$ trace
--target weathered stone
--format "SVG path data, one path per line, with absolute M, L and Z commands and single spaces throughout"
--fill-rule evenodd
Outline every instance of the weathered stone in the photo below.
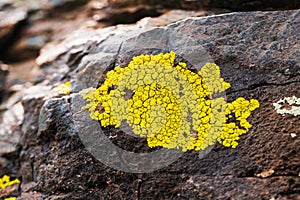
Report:
M 0 190 L 0 198 L 4 198 L 3 199 L 13 196 L 18 196 L 19 194 L 19 184 L 15 185 L 14 185 L 10 187 L 6 188 Z
M 95 30 L 88 28 L 83 28 L 69 35 L 70 36 L 61 42 L 55 42 L 49 43 L 42 49 L 40 54 L 36 61 L 39 65 L 44 66 L 48 80 L 58 80 L 62 78 L 55 75 L 61 75 L 69 71 L 73 74 L 74 73 L 76 77 L 86 82 L 83 86 L 77 84 L 83 84 L 83 82 L 74 81 L 73 88 L 76 92 L 87 87 L 92 87 L 97 85 L 96 80 L 102 75 L 98 73 L 104 72 L 106 65 L 105 63 L 112 63 L 113 60 L 119 49 L 119 45 L 127 38 L 136 36 L 140 33 L 155 27 L 164 26 L 175 22 L 179 20 L 182 20 L 189 16 L 191 17 L 202 16 L 213 14 L 213 12 L 197 11 L 199 12 L 191 11 L 178 11 L 169 12 L 156 18 L 145 18 L 141 20 L 135 25 L 120 25 L 113 27 L 109 27 L 102 29 Z M 53 61 L 59 57 L 63 58 L 63 64 L 53 65 Z M 96 54 L 89 54 L 92 50 Z M 89 75 L 84 78 L 80 77 L 82 76 Z M 89 70 L 89 72 L 85 72 L 85 70 Z M 96 70 L 96 73 L 91 72 Z M 42 74 L 42 75 L 44 79 L 44 74 Z
M 221 9 L 226 9 L 230 11 L 242 11 L 265 10 L 274 10 L 295 9 L 299 9 L 300 5 L 299 1 L 295 0 L 282 1 L 278 0 L 268 1 L 262 1 L 250 0 L 246 1 L 242 0 L 231 0 L 227 1 L 219 0 L 205 0 L 200 1 L 194 0 L 172 0 L 164 1 L 154 0 L 150 1 L 144 0 L 109 0 L 108 5 L 105 9 L 108 14 L 107 18 L 111 17 L 112 22 L 118 22 L 127 16 L 130 18 L 135 16 L 130 15 L 133 11 L 137 12 L 135 17 L 139 16 L 137 11 L 141 10 L 145 12 L 153 9 L 156 11 L 152 14 L 157 14 L 164 11 L 158 9 L 180 9 L 197 10 L 202 9 L 206 10 Z
M 119 26 L 96 30 L 88 29 L 81 29 L 70 35 L 64 41 L 50 44 L 45 47 L 37 60 L 42 69 L 43 78 L 49 81 L 28 90 L 22 99 L 24 110 L 24 120 L 22 124 L 21 151 L 19 161 L 19 172 L 24 179 L 24 184 L 31 183 L 24 192 L 24 197 L 35 191 L 44 198 L 77 199 L 222 199 L 230 198 L 237 199 L 299 199 L 299 176 L 300 150 L 299 139 L 290 137 L 290 133 L 299 132 L 299 116 L 280 116 L 273 108 L 272 103 L 285 96 L 299 96 L 300 81 L 299 52 L 299 40 L 297 36 L 300 24 L 300 10 L 292 11 L 237 13 L 199 18 L 190 18 L 167 26 L 158 28 L 144 21 L 135 25 Z M 106 72 L 118 65 L 125 66 L 135 54 L 174 51 L 199 70 L 204 63 L 203 56 L 207 56 L 221 68 L 222 77 L 232 85 L 227 94 L 228 102 L 240 96 L 258 99 L 262 106 L 249 118 L 253 127 L 249 133 L 241 137 L 239 145 L 235 150 L 216 144 L 208 154 L 200 159 L 198 152 L 193 151 L 187 152 L 180 158 L 166 168 L 150 173 L 132 174 L 112 169 L 95 159 L 83 145 L 78 135 L 78 130 L 83 127 L 87 131 L 94 130 L 83 122 L 88 119 L 79 112 L 85 102 L 75 99 L 80 97 L 79 91 L 88 87 L 96 87 L 104 80 Z M 114 129 L 109 129 L 105 132 L 115 144 L 130 150 L 149 150 L 144 140 L 129 137 Z M 51 88 L 45 84 L 51 85 L 66 78 L 71 78 L 73 94 L 61 97 L 49 95 Z M 269 171 L 273 172 L 263 179 L 257 175 Z M 192 56 L 191 52 L 200 56 Z M 81 124 L 74 121 L 81 120 Z M 7 160 L 0 160 L 4 164 Z
M 8 6 L 3 5 L 3 7 L 0 6 L 0 55 L 1 53 L 0 59 L 3 59 L 3 55 L 12 41 L 13 40 L 13 36 L 20 23 L 26 19 L 27 15 L 27 10 L 23 8 L 16 8 Z
M 203 11 L 193 11 L 175 10 L 171 10 L 158 17 L 148 17 L 144 18 L 137 23 L 141 26 L 158 27 L 165 26 L 178 21 L 183 20 L 190 17 L 197 17 L 213 15 L 220 13 L 224 13 L 227 11 L 225 10 Z
M 18 148 L 20 137 L 20 131 L 19 126 L 22 124 L 24 116 L 24 112 L 23 107 L 21 103 L 17 103 L 8 109 L 8 110 L 4 111 L 2 117 L 1 115 L 0 134 L 1 137 L 0 140 L 1 147 L 0 151 L 0 155 L 12 153 L 16 152 Z
M 1 26 L 0 37 L 1 55 L 2 59 L 8 60 L 13 62 L 36 57 L 40 49 L 46 42 L 59 40 L 60 38 L 84 25 L 96 28 L 121 23 L 134 23 L 144 17 L 154 16 L 158 16 L 166 12 L 171 9 L 206 10 L 212 11 L 215 13 L 234 11 L 257 10 L 271 10 L 296 9 L 300 7 L 299 2 L 295 0 L 281 1 L 277 0 L 269 1 L 224 1 L 214 0 L 198 1 L 182 0 L 156 1 L 116 0 L 112 1 L 104 0 L 99 1 L 95 0 L 49 0 L 45 1 L 33 0 L 14 1 L 12 0 L 1 0 L 0 5 L 1 12 L 10 18 L 6 17 L 2 22 L 6 21 L 13 18 L 15 22 Z M 19 22 L 26 19 L 26 23 L 21 26 Z M 169 19 L 173 19 L 171 15 Z
M 6 82 L 7 76 L 9 72 L 10 67 L 8 66 L 10 65 L 2 64 L 0 61 L 0 102 L 1 102 L 4 96 L 6 88 L 5 84 Z
M 1 178 L 3 174 L 18 175 L 19 167 L 18 159 L 21 146 L 20 144 L 21 130 L 20 126 L 23 122 L 24 116 L 24 110 L 22 104 L 19 102 L 15 104 L 8 107 L 4 108 L 0 112 L 0 158 L 1 156 L 0 163 L 0 170 Z
M 3 7 L 5 8 L 0 11 L 1 22 L 0 20 L 1 33 L 0 31 L 1 40 L 3 40 L 9 36 L 13 31 L 13 28 L 21 21 L 25 19 L 27 15 L 27 11 L 22 8 L 17 8 L 7 7 L 9 8 Z
M 42 193 L 32 192 L 25 192 L 21 194 L 19 198 L 18 196 L 18 199 L 23 200 L 31 200 L 42 199 L 44 195 L 40 194 Z
M 54 92 L 51 91 L 51 87 L 42 85 L 38 85 L 31 87 L 26 90 L 23 92 L 23 96 L 21 100 L 24 107 L 25 112 L 24 113 L 24 119 L 25 119 L 21 126 L 22 130 L 21 144 L 24 150 L 32 146 L 36 146 L 39 142 L 38 134 L 39 122 L 40 112 L 41 108 L 46 100 L 54 96 Z
M 10 0 L 6 0 L 6 4 L 2 6 L 7 16 L 19 16 L 22 12 L 18 13 L 18 15 L 14 13 L 14 9 L 22 10 L 26 11 L 26 18 L 24 18 L 25 23 L 18 23 L 21 25 L 15 28 L 11 27 L 13 31 L 9 38 L 3 38 L 3 48 L 1 48 L 1 59 L 5 59 L 5 61 L 13 62 L 17 62 L 29 59 L 34 58 L 38 55 L 40 49 L 48 42 L 54 40 L 58 40 L 63 34 L 63 38 L 68 33 L 77 29 L 86 23 L 90 20 L 88 16 L 89 11 L 82 12 L 88 0 L 50 0 L 46 1 L 32 0 L 16 1 Z M 1 32 L 5 31 L 7 29 L 2 28 L 0 32 L 0 45 L 2 36 Z M 79 10 L 82 14 L 78 16 Z M 3 21 L 6 20 L 3 16 Z
M 278 8 L 285 9 L 292 9 L 299 8 L 299 2 L 294 0 L 290 0 L 282 2 L 278 0 L 268 1 L 260 1 L 250 0 L 246 1 L 242 0 L 236 0 L 232 1 L 232 0 L 227 1 L 217 0 L 207 0 L 203 1 L 189 0 L 174 0 L 164 1 L 154 0 L 150 1 L 144 0 L 108 0 L 109 6 L 112 8 L 121 8 L 139 5 L 159 6 L 165 8 L 186 8 L 190 9 L 217 8 L 224 8 L 232 10 L 243 10 L 274 9 Z
M 58 9 L 66 11 L 71 10 L 78 7 L 83 5 L 89 1 L 87 0 L 47 0 L 46 6 L 47 6 L 52 9 Z
M 36 133 L 39 114 L 43 101 L 53 94 L 49 91 L 50 87 L 37 85 L 29 88 L 24 87 L 19 91 L 12 95 L 6 100 L 1 104 L 0 121 L 0 155 L 3 156 L 4 160 L 0 161 L 0 174 L 7 174 L 9 171 L 14 174 L 18 175 L 20 170 L 19 159 L 22 158 L 22 151 L 20 154 L 20 150 L 23 149 L 23 151 L 29 147 L 33 145 L 38 143 L 38 139 Z M 26 180 L 26 177 L 33 171 L 28 169 L 24 175 L 24 180 Z M 22 165 L 22 168 L 26 166 L 27 165 Z M 26 157 L 30 158 L 30 154 Z M 25 162 L 27 162 L 31 159 L 29 159 Z M 40 106 L 38 101 L 40 101 Z

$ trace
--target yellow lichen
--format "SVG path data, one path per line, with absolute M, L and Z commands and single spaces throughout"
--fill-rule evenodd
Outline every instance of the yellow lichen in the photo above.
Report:
M 18 179 L 16 179 L 12 181 L 10 181 L 10 177 L 6 175 L 5 175 L 1 178 L 0 179 L 0 189 L 4 189 L 15 184 L 19 184 L 20 182 L 20 180 Z
M 52 89 L 54 90 L 54 91 L 60 94 L 68 95 L 71 91 L 71 85 L 70 81 L 69 81 L 65 82 L 65 83 L 58 86 Z
M 20 182 L 20 180 L 19 179 L 15 179 L 11 181 L 10 182 L 10 177 L 6 175 L 5 175 L 1 178 L 0 179 L 0 189 L 4 189 L 13 185 L 21 183 Z M 15 200 L 18 198 L 14 197 L 9 197 L 7 198 L 3 199 L 5 200 Z
M 171 52 L 166 54 L 150 55 L 143 55 L 134 57 L 128 65 L 123 68 L 119 66 L 106 74 L 106 80 L 99 88 L 83 94 L 83 98 L 89 103 L 84 108 L 90 110 L 90 117 L 95 120 L 100 120 L 102 127 L 113 126 L 118 128 L 124 120 L 131 126 L 134 133 L 143 137 L 147 137 L 148 146 L 151 147 L 161 146 L 167 148 L 180 148 L 184 151 L 193 149 L 198 150 L 202 150 L 218 141 L 225 146 L 235 148 L 238 144 L 239 136 L 247 132 L 251 125 L 247 120 L 253 110 L 259 107 L 258 101 L 253 99 L 249 101 L 243 98 L 239 98 L 233 102 L 227 104 L 223 97 L 212 99 L 213 95 L 221 93 L 230 88 L 230 84 L 224 81 L 220 76 L 220 69 L 215 63 L 206 63 L 198 73 L 193 72 L 188 69 L 186 63 L 180 62 L 175 64 L 175 53 Z M 231 117 L 236 121 L 230 122 Z

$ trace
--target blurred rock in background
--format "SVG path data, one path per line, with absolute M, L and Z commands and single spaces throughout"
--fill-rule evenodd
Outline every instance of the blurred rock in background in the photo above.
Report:
M 167 0 L 169 1 L 147 0 L 42 0 L 0 0 L 0 60 L 7 62 L 13 62 L 20 61 L 36 57 L 43 46 L 50 41 L 56 41 L 64 37 L 71 32 L 86 24 L 95 28 L 101 28 L 109 25 L 134 23 L 145 17 L 155 17 L 174 9 L 201 11 L 208 11 L 212 14 L 224 13 L 234 11 L 275 10 L 294 9 L 299 8 L 300 4 L 298 0 L 289 0 L 285 1 L 273 0 L 256 1 L 252 0 L 231 0 L 227 1 L 217 0 Z

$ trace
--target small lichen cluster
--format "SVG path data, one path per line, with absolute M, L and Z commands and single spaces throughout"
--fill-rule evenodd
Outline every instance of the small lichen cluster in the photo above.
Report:
M 68 81 L 52 89 L 54 90 L 54 91 L 60 94 L 66 95 L 70 93 L 71 91 L 71 85 L 70 81 Z
M 15 184 L 19 184 L 20 182 L 20 180 L 18 179 L 16 179 L 12 181 L 10 181 L 10 177 L 6 175 L 5 175 L 1 178 L 0 179 L 0 189 L 4 189 Z
M 20 182 L 20 180 L 19 179 L 15 179 L 11 181 L 10 182 L 10 177 L 6 175 L 5 175 L 1 178 L 0 179 L 0 189 L 4 189 L 13 185 L 21 183 Z M 3 199 L 5 200 L 15 200 L 18 198 L 14 197 L 10 197 L 8 198 Z
M 230 87 L 230 84 L 224 81 L 220 76 L 220 69 L 215 63 L 206 63 L 198 73 L 189 70 L 185 62 L 181 62 L 175 63 L 176 54 L 171 52 L 166 54 L 135 56 L 127 66 L 123 68 L 119 66 L 106 74 L 106 80 L 99 88 L 83 94 L 83 98 L 89 103 L 84 108 L 90 110 L 90 117 L 95 120 L 99 120 L 102 126 L 106 127 L 110 125 L 119 128 L 124 120 L 132 129 L 134 133 L 143 137 L 147 137 L 148 146 L 151 147 L 161 146 L 167 148 L 180 148 L 184 151 L 193 149 L 198 150 L 202 150 L 218 141 L 225 146 L 235 148 L 240 135 L 246 133 L 251 126 L 247 120 L 253 110 L 259 107 L 258 101 L 253 99 L 249 101 L 239 97 L 236 101 L 226 104 L 224 97 L 213 98 L 214 95 L 219 94 L 223 92 Z M 233 118 L 233 122 L 229 121 Z
M 238 97 L 234 102 L 230 103 L 227 104 L 226 113 L 226 117 L 228 122 L 228 119 L 235 118 L 238 122 L 239 120 L 239 127 L 236 122 L 229 122 L 225 123 L 222 132 L 217 140 L 222 144 L 227 147 L 233 146 L 231 147 L 234 148 L 238 145 L 239 136 L 246 133 L 252 126 L 247 120 L 247 118 L 251 115 L 251 111 L 253 111 L 260 106 L 257 100 L 253 99 L 249 101 L 248 101 L 241 97 Z

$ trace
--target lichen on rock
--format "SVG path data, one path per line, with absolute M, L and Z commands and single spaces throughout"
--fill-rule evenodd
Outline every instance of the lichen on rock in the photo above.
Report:
M 4 189 L 15 184 L 21 183 L 20 182 L 20 180 L 18 179 L 10 180 L 10 177 L 6 175 L 5 175 L 1 178 L 0 179 L 0 188 L 3 189 Z
M 203 150 L 217 141 L 225 146 L 235 148 L 238 144 L 239 136 L 246 133 L 252 126 L 247 120 L 253 110 L 259 107 L 258 100 L 252 99 L 249 101 L 242 98 L 238 98 L 233 102 L 226 104 L 224 97 L 213 98 L 213 95 L 224 92 L 226 89 L 230 88 L 230 84 L 224 81 L 220 76 L 220 69 L 215 63 L 206 63 L 197 73 L 190 70 L 184 62 L 175 62 L 176 55 L 173 51 L 165 54 L 161 53 L 156 55 L 142 55 L 134 57 L 126 67 L 116 67 L 113 71 L 109 71 L 106 75 L 106 80 L 99 88 L 83 94 L 83 98 L 87 101 L 87 105 L 83 108 L 90 110 L 90 117 L 95 120 L 100 120 L 102 127 L 112 126 L 119 128 L 124 119 L 132 129 L 134 133 L 142 137 L 147 137 L 148 147 L 180 148 L 184 151 L 191 150 Z M 236 121 L 230 122 L 231 117 Z
M 300 98 L 295 97 L 297 96 L 293 96 L 291 97 L 286 97 L 282 99 L 281 99 L 275 103 L 273 103 L 273 105 L 277 113 L 283 115 L 283 116 L 287 114 L 293 115 L 296 116 L 300 115 Z M 284 103 L 289 104 L 287 105 L 291 107 L 289 109 L 285 108 L 283 108 L 283 104 L 286 104 Z
M 3 189 L 4 189 L 16 184 L 20 184 L 20 180 L 17 178 L 13 180 L 10 180 L 10 176 L 6 175 L 5 175 L 1 178 L 0 179 L 0 189 Z M 4 200 L 15 200 L 18 198 L 14 197 L 6 197 L 8 198 L 4 198 Z M 1 190 L 0 191 L 0 196 L 1 194 Z

